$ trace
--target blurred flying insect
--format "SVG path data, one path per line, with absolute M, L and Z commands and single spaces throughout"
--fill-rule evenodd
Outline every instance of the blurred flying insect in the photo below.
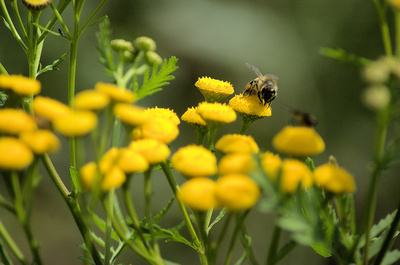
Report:
M 244 92 L 242 97 L 246 97 L 252 95 L 257 95 L 259 99 L 261 104 L 268 107 L 270 106 L 272 101 L 276 98 L 278 89 L 277 84 L 279 78 L 273 74 L 269 74 L 263 75 L 258 68 L 250 64 L 246 63 L 246 66 L 258 76 L 258 77 L 252 80 L 247 84 Z
M 296 121 L 299 125 L 304 126 L 310 127 L 314 127 L 317 125 L 318 121 L 316 117 L 313 114 L 304 112 L 294 108 L 290 107 L 279 102 L 277 102 L 278 104 L 288 110 L 292 116 Z

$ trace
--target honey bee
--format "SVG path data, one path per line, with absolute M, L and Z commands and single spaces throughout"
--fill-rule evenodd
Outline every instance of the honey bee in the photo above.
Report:
M 318 121 L 316 117 L 313 114 L 301 111 L 297 109 L 291 107 L 287 105 L 280 103 L 282 102 L 277 102 L 280 106 L 288 110 L 288 111 L 296 121 L 299 125 L 304 126 L 310 127 L 314 127 L 317 125 Z
M 261 104 L 264 106 L 266 105 L 269 107 L 272 101 L 276 98 L 278 89 L 277 84 L 279 78 L 273 74 L 269 74 L 263 75 L 258 68 L 250 64 L 246 63 L 246 66 L 258 76 L 258 77 L 249 82 L 246 86 L 243 96 L 244 97 L 257 94 Z

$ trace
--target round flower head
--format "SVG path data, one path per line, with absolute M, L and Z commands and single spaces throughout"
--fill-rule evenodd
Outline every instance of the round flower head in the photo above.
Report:
M 256 163 L 253 158 L 251 154 L 247 153 L 232 153 L 224 156 L 220 161 L 218 165 L 218 170 L 221 175 L 224 175 L 232 173 L 241 173 L 245 174 L 251 171 L 256 167 Z
M 106 153 L 104 153 L 100 159 L 99 164 L 99 168 L 101 173 L 105 173 L 112 169 L 116 164 L 119 156 L 119 149 L 115 147 L 111 147 Z
M 222 137 L 217 141 L 215 145 L 215 149 L 222 152 L 226 154 L 229 153 L 254 153 L 254 154 L 259 152 L 259 150 L 258 146 L 254 140 L 251 136 L 242 135 L 238 134 L 227 134 Z
M 66 105 L 54 99 L 46 97 L 38 96 L 34 98 L 33 103 L 33 108 L 35 115 L 46 118 L 47 119 L 51 121 L 59 117 L 61 117 L 70 113 L 71 109 Z
M 325 147 L 324 141 L 320 136 L 313 128 L 307 127 L 301 127 L 285 126 L 273 139 L 272 144 L 276 150 L 291 155 L 304 157 L 318 154 L 324 151 Z
M 149 168 L 149 164 L 145 157 L 138 152 L 135 151 L 130 148 L 122 148 L 121 150 L 120 148 L 119 156 L 117 162 L 117 166 L 122 169 L 125 173 L 129 173 L 140 172 L 147 170 Z
M 88 190 L 92 190 L 93 186 L 95 185 L 96 181 L 99 181 L 101 177 L 98 170 L 97 165 L 95 162 L 90 162 L 81 167 L 81 168 L 79 172 L 80 179 L 83 186 Z
M 276 179 L 276 177 L 278 174 L 281 167 L 282 161 L 279 155 L 274 154 L 270 152 L 267 152 L 261 155 L 261 164 L 266 174 L 272 179 Z
M 22 0 L 22 1 L 26 7 L 32 10 L 40 10 L 46 7 L 52 1 L 48 0 Z
M 0 131 L 9 134 L 19 134 L 25 131 L 31 131 L 35 130 L 36 126 L 34 119 L 23 110 L 11 109 L 0 109 Z
M 181 187 L 178 191 L 177 195 L 178 199 L 182 201 L 186 205 L 193 209 L 202 211 L 206 211 L 215 207 L 216 205 L 215 190 L 216 192 L 216 183 L 208 178 L 195 178 L 189 180 L 181 186 Z
M 168 120 L 172 122 L 173 124 L 178 125 L 180 124 L 180 121 L 178 117 L 174 111 L 167 108 L 161 108 L 155 107 L 153 108 L 149 108 L 145 110 L 145 114 L 146 114 L 148 118 L 152 119 L 154 118 L 158 118 Z
M 212 103 L 220 101 L 224 99 L 235 92 L 232 85 L 228 82 L 218 80 L 207 77 L 201 77 L 203 78 L 199 78 L 195 85 L 203 95 L 206 101 Z
M 196 129 L 203 129 L 203 130 L 207 128 L 207 124 L 201 117 L 197 112 L 197 108 L 191 107 L 192 108 L 188 108 L 186 112 L 181 116 L 181 119 L 186 122 L 190 125 Z
M 0 75 L 0 88 L 13 91 L 16 94 L 24 96 L 35 95 L 39 93 L 41 89 L 41 85 L 39 81 L 20 75 Z
M 315 183 L 323 188 L 328 191 L 335 193 L 351 193 L 355 192 L 356 188 L 356 184 L 355 184 L 353 176 L 348 172 L 344 169 L 339 167 L 336 165 L 331 163 L 327 163 L 318 167 L 314 170 L 315 178 Z
M 133 44 L 137 49 L 142 50 L 146 52 L 151 51 L 155 51 L 156 49 L 156 42 L 152 39 L 148 37 L 144 36 L 143 36 L 136 38 L 133 42 Z
M 9 137 L 0 137 L 0 169 L 7 170 L 21 170 L 25 168 L 32 163 L 34 156 L 32 152 L 29 147 L 19 140 L 15 138 Z
M 217 103 L 211 103 L 203 102 L 199 104 L 197 108 L 197 112 L 206 123 L 211 126 L 217 126 L 215 127 L 221 126 L 225 124 L 230 123 L 236 120 L 236 114 L 234 110 L 230 107 L 225 104 Z
M 125 181 L 126 180 L 126 176 L 124 172 L 119 167 L 115 166 L 105 173 L 101 182 L 101 187 L 103 191 L 107 191 L 113 188 L 117 188 L 121 186 Z
M 20 134 L 20 138 L 25 144 L 31 148 L 34 153 L 40 155 L 58 150 L 58 149 L 60 145 L 58 138 L 50 131 L 46 130 L 36 130 L 38 131 L 34 131 L 24 132 Z
M 280 185 L 282 191 L 289 194 L 293 194 L 297 190 L 299 186 L 304 189 L 308 188 L 312 185 L 313 181 L 313 177 L 312 173 L 308 167 L 303 163 L 298 160 L 294 159 L 287 159 L 282 162 L 281 168 L 281 172 Z M 277 175 L 269 175 L 272 181 L 276 180 Z
M 75 109 L 84 110 L 92 110 L 94 111 L 99 110 L 104 108 L 109 104 L 110 100 L 110 99 L 106 94 L 98 92 L 99 91 L 93 90 L 84 90 L 75 95 L 74 105 Z
M 79 111 L 75 112 L 71 112 L 68 114 L 60 117 L 53 120 L 53 128 L 61 134 L 65 136 L 82 136 L 87 134 L 93 130 L 97 125 L 97 119 L 96 115 L 91 112 L 87 111 Z
M 133 52 L 134 50 L 134 48 L 132 42 L 127 41 L 123 39 L 113 39 L 110 44 L 112 49 L 118 52 L 119 51 L 126 51 Z
M 173 168 L 182 174 L 187 177 L 204 177 L 214 175 L 217 171 L 216 162 L 216 158 L 210 151 L 205 148 L 201 146 L 193 145 L 189 145 L 181 148 L 172 156 L 171 161 Z
M 228 174 L 218 179 L 216 189 L 216 196 L 219 206 L 227 207 L 228 209 L 233 211 L 242 210 L 248 209 L 254 206 L 257 202 L 260 195 L 260 190 L 258 186 L 251 178 L 246 175 L 242 174 Z
M 124 103 L 116 103 L 113 109 L 114 114 L 120 118 L 123 123 L 128 124 L 132 126 L 136 126 L 144 124 L 148 119 L 146 115 L 145 114 L 144 109 L 141 108 L 136 106 Z
M 229 105 L 237 112 L 239 116 L 241 116 L 244 121 L 249 121 L 247 120 L 253 121 L 264 117 L 271 116 L 271 110 L 270 106 L 267 107 L 262 105 L 257 97 L 245 97 L 241 94 L 237 95 L 236 95 L 229 101 Z
M 153 51 L 149 51 L 145 53 L 144 59 L 145 61 L 148 65 L 153 66 L 154 64 L 159 65 L 163 63 L 163 60 L 161 56 L 157 53 Z
M 169 120 L 157 118 L 155 119 L 150 119 L 146 122 L 140 126 L 135 128 L 132 132 L 132 140 L 143 139 L 154 139 L 167 144 L 171 142 L 176 139 L 179 133 L 178 127 Z
M 107 95 L 108 96 L 113 100 L 117 102 L 132 103 L 136 98 L 135 94 L 131 91 L 123 88 L 118 87 L 117 85 L 98 82 L 95 86 L 95 90 L 102 93 Z
M 169 154 L 170 156 L 170 151 L 167 145 L 156 140 L 152 139 L 143 139 L 141 140 L 134 141 L 130 144 L 129 148 L 139 153 L 144 157 L 145 157 L 149 164 L 156 164 L 161 162 L 168 158 Z

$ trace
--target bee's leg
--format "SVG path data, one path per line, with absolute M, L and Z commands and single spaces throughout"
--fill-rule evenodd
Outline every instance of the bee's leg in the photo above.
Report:
M 266 102 L 262 99 L 261 94 L 261 93 L 262 92 L 258 91 L 257 95 L 260 101 L 261 106 L 262 105 L 265 105 Z

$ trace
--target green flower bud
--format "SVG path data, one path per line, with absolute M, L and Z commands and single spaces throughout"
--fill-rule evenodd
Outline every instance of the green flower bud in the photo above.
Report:
M 116 51 L 127 51 L 132 53 L 134 50 L 133 44 L 130 42 L 123 39 L 116 39 L 111 41 L 111 48 Z
M 151 66 L 155 64 L 159 65 L 162 64 L 163 60 L 162 59 L 157 53 L 150 51 L 148 51 L 145 55 L 145 60 L 147 64 L 151 65 Z
M 41 10 L 47 6 L 49 3 L 50 5 L 51 0 L 22 0 L 23 3 L 28 9 L 33 10 L 37 10 L 35 11 Z
M 156 49 L 156 44 L 154 40 L 148 37 L 144 36 L 143 36 L 135 39 L 133 43 L 134 43 L 134 45 L 137 49 L 142 50 L 145 52 L 151 51 L 155 51 Z
M 376 85 L 378 86 L 373 86 L 369 87 L 364 91 L 362 95 L 362 99 L 365 105 L 369 108 L 373 110 L 380 110 L 386 107 L 390 102 L 391 98 L 391 94 L 389 89 L 385 86 L 381 85 Z

